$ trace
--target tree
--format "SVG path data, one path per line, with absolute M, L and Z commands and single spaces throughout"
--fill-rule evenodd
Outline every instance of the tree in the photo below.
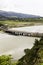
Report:
M 36 39 L 35 38 L 34 46 L 29 50 L 30 49 L 26 49 L 24 50 L 25 54 L 20 60 L 19 58 L 19 63 L 16 65 L 43 65 L 43 36 L 40 40 Z
M 7 55 L 3 55 L 1 56 L 0 57 L 0 65 L 12 65 L 11 60 L 12 59 L 11 55 L 5 56 Z

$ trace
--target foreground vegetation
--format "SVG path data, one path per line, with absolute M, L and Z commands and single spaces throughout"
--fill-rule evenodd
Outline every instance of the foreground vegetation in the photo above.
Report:
M 43 36 L 40 40 L 36 39 L 35 38 L 34 46 L 30 49 L 26 49 L 24 50 L 25 54 L 23 57 L 16 62 L 14 60 L 11 55 L 4 55 L 0 56 L 0 65 L 43 65 Z
M 11 55 L 3 55 L 1 56 L 0 57 L 0 65 L 16 65 L 16 62 L 12 61 L 12 59 L 13 59 Z
M 36 39 L 34 45 L 31 49 L 26 49 L 24 50 L 25 54 L 20 60 L 19 58 L 19 63 L 16 65 L 43 65 L 43 38 L 42 38 L 39 40 Z

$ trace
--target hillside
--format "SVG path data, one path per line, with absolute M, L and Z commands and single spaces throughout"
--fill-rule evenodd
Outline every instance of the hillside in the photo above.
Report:
M 20 58 L 18 62 L 20 62 L 16 65 L 43 65 L 43 38 L 42 38 L 39 40 L 36 39 L 34 45 L 31 49 L 26 49 L 24 50 L 25 54 L 21 59 Z
M 41 16 L 32 15 L 30 14 L 26 14 L 13 12 L 8 11 L 10 12 L 0 10 L 0 16 L 5 17 L 11 17 L 22 18 L 39 18 Z

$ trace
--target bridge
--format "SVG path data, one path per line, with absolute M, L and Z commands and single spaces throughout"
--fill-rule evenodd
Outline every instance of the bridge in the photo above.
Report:
M 43 33 L 40 33 L 30 32 L 18 31 L 13 30 L 15 31 L 9 30 L 5 30 L 6 33 L 13 35 L 20 36 L 24 36 L 35 37 L 42 37 L 43 35 Z
M 35 26 L 23 27 L 15 28 L 11 28 L 3 31 L 5 31 L 5 32 L 10 34 L 15 35 L 27 36 L 38 37 L 42 37 L 43 35 L 43 25 L 39 25 L 41 26 Z

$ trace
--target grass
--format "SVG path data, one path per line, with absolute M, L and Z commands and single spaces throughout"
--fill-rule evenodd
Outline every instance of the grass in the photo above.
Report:
M 43 65 L 43 63 L 39 64 L 42 65 Z
M 41 22 L 34 22 L 36 21 L 33 22 L 29 21 L 31 22 L 27 22 L 17 21 L 9 20 L 5 20 L 7 21 L 0 21 L 0 24 L 4 24 L 5 25 L 6 24 L 10 27 L 17 27 L 28 26 L 36 25 L 43 24 L 43 22 L 39 21 Z

